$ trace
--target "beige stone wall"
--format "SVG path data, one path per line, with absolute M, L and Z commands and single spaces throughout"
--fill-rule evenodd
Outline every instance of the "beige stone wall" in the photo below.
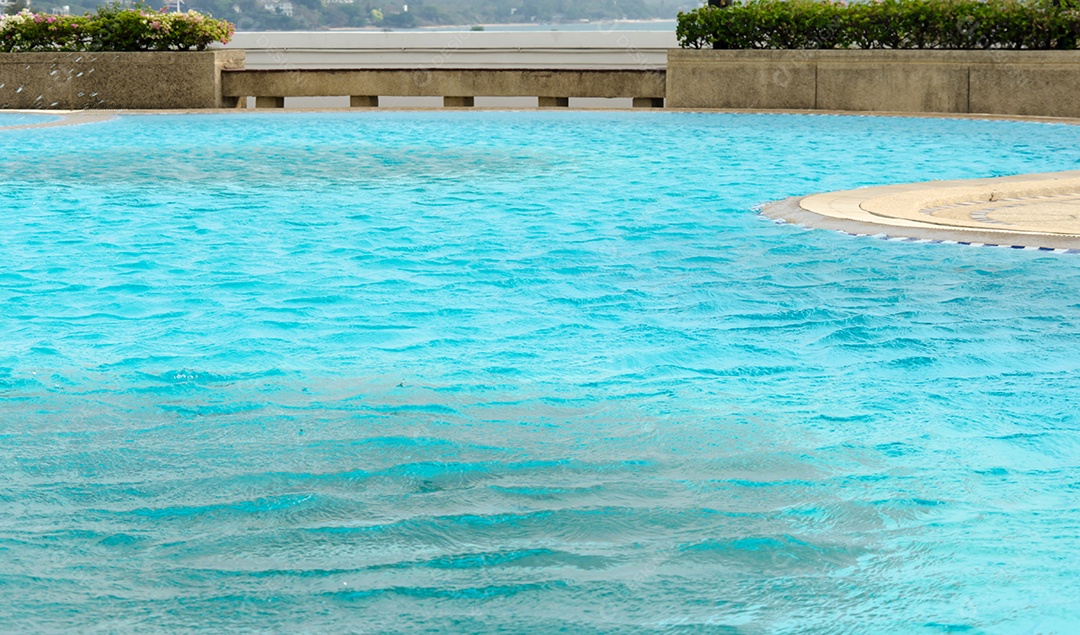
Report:
M 663 99 L 666 90 L 664 69 L 621 70 L 571 69 L 406 69 L 249 70 L 223 73 L 223 94 L 229 97 L 266 97 L 270 98 L 328 96 L 376 97 L 380 96 L 505 97 L 522 96 L 548 98 L 614 98 Z
M 230 100 L 223 101 L 221 87 L 221 70 L 244 67 L 244 50 L 198 52 L 49 53 L 0 53 L 0 108 L 15 109 L 186 109 L 215 108 L 231 105 Z
M 0 54 L 0 109 L 177 109 L 231 107 L 243 97 L 260 97 L 262 105 L 281 105 L 284 97 L 321 96 L 352 96 L 354 106 L 372 106 L 377 96 L 508 97 L 541 97 L 541 104 L 565 105 L 568 98 L 634 98 L 634 105 L 658 107 L 689 108 L 778 109 L 929 113 L 974 113 L 1031 116 L 1080 117 L 1080 51 L 897 51 L 887 50 L 757 51 L 685 50 L 668 51 L 668 68 L 622 69 L 451 69 L 324 69 L 244 70 L 245 51 L 110 53 L 34 53 Z
M 940 113 L 969 113 L 1036 116 L 1080 117 L 1080 51 L 801 50 L 674 50 L 668 54 L 667 105 L 674 108 L 792 109 L 880 112 Z
M 361 31 L 237 32 L 226 49 L 246 49 L 248 69 L 263 69 L 462 68 L 572 68 L 633 69 L 647 67 L 664 68 L 668 50 L 678 46 L 675 31 L 637 31 L 627 25 L 594 22 L 591 29 L 580 31 L 543 31 L 521 32 L 483 31 Z

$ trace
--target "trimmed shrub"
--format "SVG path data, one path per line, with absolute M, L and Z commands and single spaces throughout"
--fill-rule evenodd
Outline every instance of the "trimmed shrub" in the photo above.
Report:
M 744 0 L 725 8 L 708 6 L 678 15 L 677 37 L 683 48 L 750 49 L 831 49 L 835 48 L 942 49 L 997 49 L 1074 50 L 1080 45 L 1080 0 L 877 0 L 851 3 L 816 0 Z
M 114 6 L 98 8 L 97 13 L 80 16 L 37 14 L 26 11 L 13 15 L 0 16 L 0 52 L 73 51 L 161 51 L 204 50 L 215 42 L 228 43 L 235 31 L 234 25 L 225 20 L 218 20 L 193 11 L 182 13 L 154 12 L 144 8 L 124 9 Z

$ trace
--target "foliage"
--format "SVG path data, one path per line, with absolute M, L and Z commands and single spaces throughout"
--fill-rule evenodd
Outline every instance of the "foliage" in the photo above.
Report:
M 96 13 L 80 16 L 37 14 L 26 11 L 7 16 L 0 16 L 0 52 L 65 51 L 140 51 L 163 50 L 204 50 L 214 42 L 228 43 L 234 32 L 234 25 L 224 20 L 216 20 L 193 11 L 182 13 L 154 12 L 141 7 L 125 9 L 110 5 L 98 9 Z
M 86 29 L 89 20 L 85 17 L 32 14 L 27 10 L 14 15 L 0 16 L 0 52 L 17 52 L 46 50 L 69 51 L 85 50 L 82 45 L 87 38 Z
M 849 4 L 825 0 L 745 0 L 727 8 L 707 7 L 679 14 L 677 32 L 680 45 L 686 48 L 749 49 L 820 49 L 843 48 L 942 49 L 1077 49 L 1080 42 L 1080 0 L 876 0 Z

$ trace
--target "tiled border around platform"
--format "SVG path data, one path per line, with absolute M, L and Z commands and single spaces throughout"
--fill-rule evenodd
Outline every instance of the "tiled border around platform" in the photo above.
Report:
M 810 227 L 833 229 L 856 235 L 875 235 L 895 238 L 1053 250 L 1080 250 L 1080 170 L 986 179 L 895 185 L 829 193 L 791 199 L 765 206 L 761 213 L 768 217 Z M 1009 221 L 1002 221 L 994 215 L 1005 201 L 1009 203 Z

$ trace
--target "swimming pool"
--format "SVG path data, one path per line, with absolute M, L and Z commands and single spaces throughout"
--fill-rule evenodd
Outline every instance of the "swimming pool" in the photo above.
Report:
M 1080 511 L 1076 503 L 1080 479 L 1080 257 L 1027 251 L 889 242 L 774 224 L 754 214 L 753 206 L 787 196 L 867 185 L 1075 169 L 1080 162 L 1080 127 L 1010 122 L 817 116 L 662 113 L 404 113 L 128 116 L 103 124 L 1 132 L 0 261 L 0 485 L 0 624 L 13 631 L 162 631 L 643 633 L 684 632 L 1066 632 L 1080 617 Z

